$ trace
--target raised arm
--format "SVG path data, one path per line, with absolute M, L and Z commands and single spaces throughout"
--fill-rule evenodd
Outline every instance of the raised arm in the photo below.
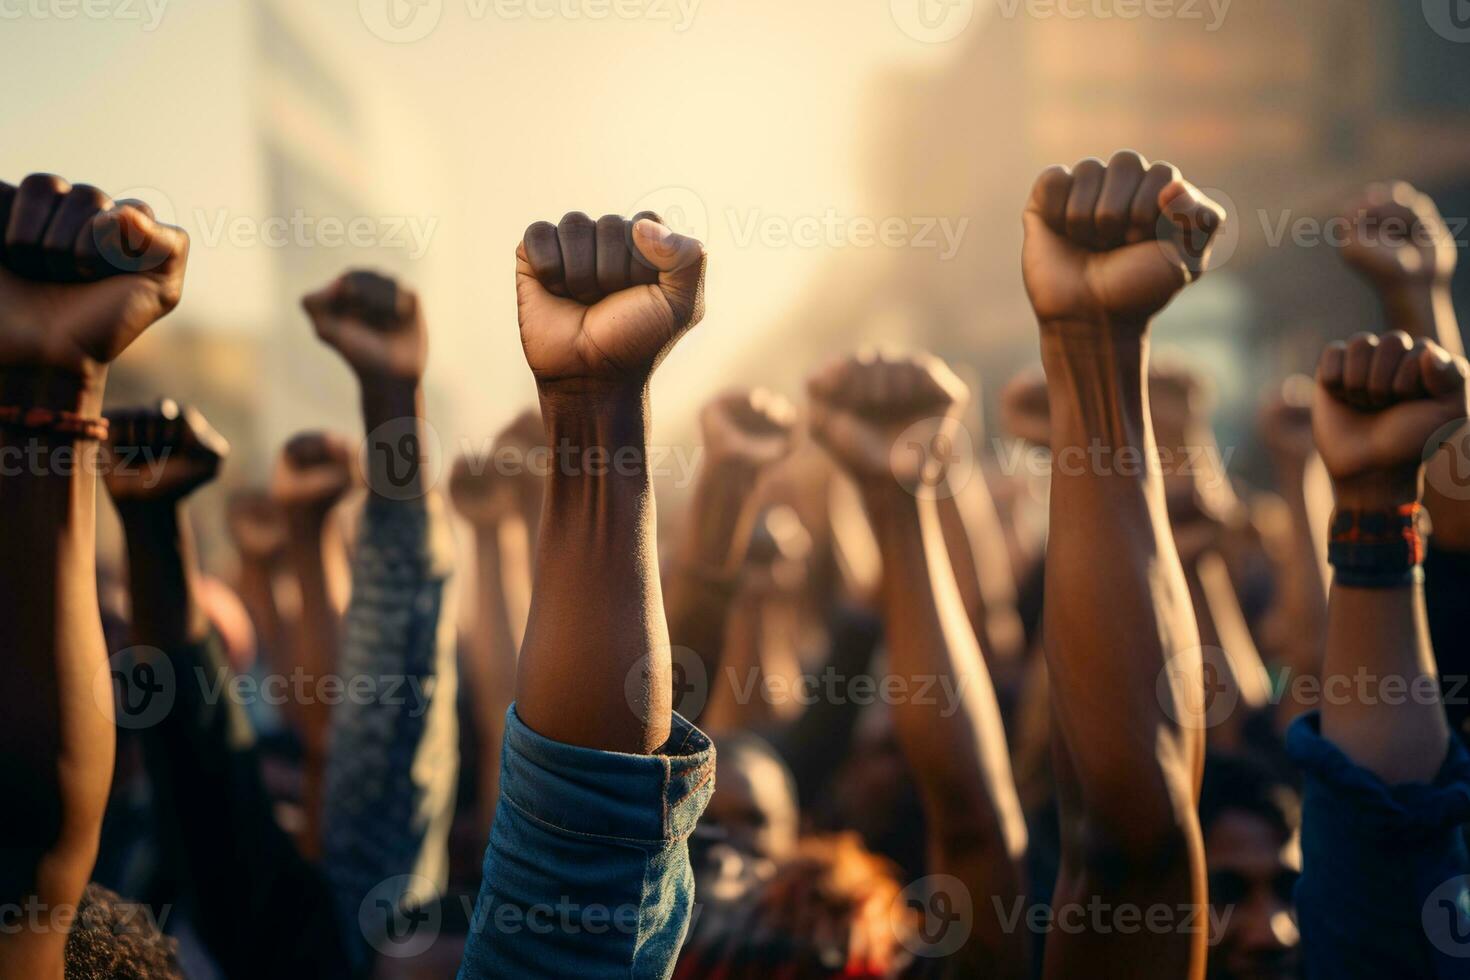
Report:
M 300 615 L 289 637 L 290 674 L 300 670 L 311 690 L 335 671 L 340 644 L 341 610 L 348 591 L 347 555 L 341 529 L 333 509 L 353 484 L 351 450 L 343 437 L 327 432 L 305 432 L 293 437 L 282 450 L 273 474 L 271 492 L 284 511 L 288 530 L 287 565 L 296 582 L 300 598 Z M 330 708 L 323 698 L 311 696 L 284 704 L 286 716 L 294 725 L 303 745 L 303 779 L 302 804 L 305 820 L 301 841 L 303 851 L 313 858 L 319 855 L 322 802 Z
M 611 978 L 668 976 L 686 929 L 693 896 L 686 840 L 712 789 L 713 755 L 705 736 L 671 711 L 671 661 L 656 561 L 654 506 L 648 461 L 649 381 L 658 362 L 703 313 L 704 249 L 648 216 L 591 218 L 574 212 L 557 224 L 532 224 L 517 251 L 516 280 L 521 342 L 537 383 L 552 461 L 536 555 L 536 585 L 502 757 L 501 794 L 474 921 L 486 924 L 470 936 L 461 977 L 556 975 Z M 575 909 L 614 909 L 614 928 L 504 931 L 502 917 L 535 907 L 559 908 L 569 902 Z
M 1419 508 L 1423 461 L 1470 416 L 1466 363 L 1432 342 L 1393 331 L 1380 338 L 1365 333 L 1327 347 L 1319 364 L 1312 420 L 1316 443 L 1332 482 L 1336 503 L 1328 551 L 1335 573 L 1330 593 L 1321 713 L 1300 718 L 1289 731 L 1288 750 L 1305 774 L 1302 844 L 1304 873 L 1296 893 L 1308 973 L 1313 976 L 1454 976 L 1463 972 L 1470 894 L 1466 890 L 1467 860 L 1459 828 L 1470 816 L 1470 756 L 1448 729 L 1425 617 Z
M 877 355 L 837 361 L 810 379 L 813 433 L 859 485 L 884 561 L 881 600 L 891 679 L 900 683 L 893 711 L 895 728 L 924 799 L 931 873 L 958 877 L 978 907 L 994 896 L 1000 904 L 1013 904 L 1023 893 L 1021 866 L 1027 838 L 1011 772 L 1004 728 L 992 683 L 963 603 L 944 538 L 938 496 L 949 492 L 944 471 L 959 413 L 969 395 L 963 384 L 936 358 Z M 977 913 L 971 942 L 956 958 L 962 975 L 1027 977 L 1028 943 L 1024 930 L 1008 929 L 988 910 Z M 925 679 L 937 679 L 945 698 L 920 695 Z
M 91 875 L 113 768 L 115 740 L 107 657 L 101 629 L 95 578 L 95 462 L 108 364 L 148 327 L 175 307 L 181 295 L 189 241 L 181 230 L 155 222 L 146 204 L 113 201 L 98 189 L 37 173 L 15 187 L 0 183 L 0 407 L 0 450 L 11 463 L 0 482 L 0 513 L 5 514 L 0 554 L 0 688 L 12 694 L 0 718 L 0 796 L 9 801 L 0 822 L 0 903 L 26 909 L 33 902 L 54 910 L 75 907 Z M 0 937 L 0 976 L 8 980 L 61 980 L 67 933 L 64 929 L 7 929 Z
M 200 573 L 185 505 L 188 495 L 215 477 L 228 448 L 199 413 L 166 400 L 157 407 L 109 413 L 111 429 L 103 460 L 103 479 L 123 524 L 127 545 L 134 643 L 147 648 L 173 679 L 172 703 L 162 717 L 140 716 L 146 762 L 162 823 L 159 838 L 181 858 L 195 905 L 195 924 L 216 963 L 232 978 L 277 973 L 335 975 L 347 968 L 326 884 L 277 824 L 263 780 L 253 732 L 243 704 L 230 694 L 234 678 L 222 645 L 205 618 L 197 592 Z M 261 943 L 262 931 L 269 929 L 277 941 Z
M 481 821 L 488 832 L 499 799 L 498 778 L 506 712 L 513 701 L 517 659 L 531 587 L 528 555 L 528 528 L 513 478 L 498 471 L 493 460 L 462 457 L 455 462 L 450 481 L 450 493 L 455 509 L 472 527 L 476 560 L 474 623 L 463 664 L 465 680 L 471 698 L 476 736 L 479 744 L 479 771 L 477 783 Z
M 671 644 L 690 650 L 701 660 L 714 700 L 730 700 L 729 680 L 721 675 L 722 655 L 730 613 L 757 514 L 756 487 L 761 475 L 790 452 L 795 410 L 780 396 L 759 390 L 727 393 L 706 404 L 701 413 L 704 452 L 691 503 L 688 525 L 680 539 L 665 596 Z
M 289 629 L 279 604 L 276 589 L 277 576 L 285 560 L 288 537 L 284 513 L 279 505 L 264 490 L 241 491 L 230 499 L 227 509 L 227 526 L 239 559 L 239 572 L 236 587 L 254 627 L 262 660 L 268 670 L 280 674 L 289 673 L 289 655 L 287 648 Z
M 1203 758 L 1203 733 L 1188 712 L 1203 695 L 1198 630 L 1170 529 L 1150 417 L 1146 384 L 1149 322 L 1203 267 L 1202 257 L 1224 214 L 1167 164 L 1149 165 L 1132 152 L 1120 152 L 1106 165 L 1095 159 L 1042 172 L 1025 209 L 1024 278 L 1040 328 L 1042 359 L 1048 381 L 1053 459 L 1044 630 L 1056 729 L 1074 787 L 1063 787 L 1064 854 L 1054 903 L 1058 908 L 1091 902 L 1200 909 L 1206 901 L 1202 843 L 1194 809 Z M 1046 976 L 1203 976 L 1206 936 L 1199 930 L 1177 929 L 1165 935 L 1090 928 L 1051 935 L 1044 964 Z
M 345 615 L 335 672 L 350 693 L 331 709 L 322 824 L 322 866 L 334 890 L 343 934 L 363 940 L 348 948 L 362 966 L 369 949 L 401 956 L 420 940 L 413 926 L 447 882 L 447 840 L 459 767 L 453 618 L 447 607 L 447 586 L 453 567 L 445 504 L 427 483 L 422 378 L 427 365 L 428 337 L 418 295 L 398 282 L 372 272 L 352 270 L 302 300 L 318 337 L 344 360 L 357 381 L 366 440 L 360 459 L 368 491 L 351 567 L 351 599 Z M 366 905 L 385 913 L 368 918 L 361 911 Z

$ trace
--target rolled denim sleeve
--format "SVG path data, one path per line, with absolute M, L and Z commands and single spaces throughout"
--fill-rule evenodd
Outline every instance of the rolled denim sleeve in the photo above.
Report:
M 668 978 L 688 927 L 694 891 L 686 841 L 714 790 L 714 750 L 705 734 L 676 714 L 670 739 L 658 752 L 647 756 L 606 752 L 563 744 L 542 737 L 521 722 L 513 705 L 507 714 L 500 780 L 501 794 L 484 863 L 484 876 L 460 973 L 462 980 L 511 977 Z
M 434 496 L 416 501 L 394 501 L 371 497 L 365 509 L 352 569 L 352 597 L 346 616 L 338 671 L 344 694 L 332 709 L 323 819 L 323 863 L 333 889 L 344 934 L 352 938 L 355 964 L 363 968 L 374 950 L 391 952 L 403 933 L 401 918 L 437 897 L 447 878 L 447 838 L 453 810 L 458 761 L 453 617 L 447 607 L 447 587 L 452 567 L 452 547 L 442 502 Z
M 1449 739 L 1446 758 L 1434 782 L 1390 786 L 1354 762 L 1320 734 L 1320 717 L 1314 712 L 1295 721 L 1288 733 L 1287 751 L 1304 773 L 1302 848 L 1304 869 L 1295 896 L 1309 978 L 1470 978 L 1470 898 L 1465 877 L 1470 866 L 1459 827 L 1470 818 L 1470 757 L 1458 739 Z

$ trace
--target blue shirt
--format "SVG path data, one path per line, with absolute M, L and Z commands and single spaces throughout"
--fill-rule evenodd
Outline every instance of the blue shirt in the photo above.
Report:
M 668 978 L 689 925 L 694 890 L 686 841 L 714 791 L 715 753 L 706 735 L 676 713 L 670 739 L 652 756 L 613 753 L 564 744 L 542 737 L 521 722 L 513 705 L 508 711 L 501 763 L 500 798 L 484 863 L 484 875 L 459 976 L 463 980 L 518 977 L 635 978 Z
M 1319 715 L 1312 713 L 1296 720 L 1287 733 L 1287 752 L 1304 773 L 1302 833 L 1303 872 L 1295 893 L 1308 977 L 1338 980 L 1357 978 L 1470 978 L 1470 897 L 1465 876 L 1470 867 L 1459 826 L 1470 819 L 1470 756 L 1458 739 L 1449 739 L 1446 758 L 1434 782 L 1388 786 L 1321 736 Z

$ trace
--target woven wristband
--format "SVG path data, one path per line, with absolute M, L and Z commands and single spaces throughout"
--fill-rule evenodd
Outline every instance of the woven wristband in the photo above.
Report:
M 82 439 L 105 441 L 110 428 L 107 418 L 91 417 L 67 411 L 21 406 L 0 406 L 0 427 L 17 428 L 28 431 L 60 434 Z
M 1422 564 L 1424 557 L 1424 542 L 1419 527 L 1421 505 L 1415 502 L 1390 511 L 1339 510 L 1334 514 L 1328 546 L 1328 559 L 1335 571 L 1335 582 L 1348 587 L 1385 589 L 1402 587 L 1422 580 Z

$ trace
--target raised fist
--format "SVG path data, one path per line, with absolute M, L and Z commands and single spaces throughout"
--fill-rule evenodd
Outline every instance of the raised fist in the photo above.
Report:
M 106 413 L 111 428 L 102 449 L 103 480 L 112 499 L 120 506 L 141 503 L 174 503 L 215 477 L 230 447 L 197 410 L 182 407 L 166 398 L 155 407 L 117 410 Z
M 1302 466 L 1314 455 L 1311 407 L 1315 386 L 1311 378 L 1304 375 L 1293 375 L 1285 380 L 1279 388 L 1265 399 L 1259 415 L 1259 430 L 1265 446 L 1278 465 Z
M 1470 415 L 1466 392 L 1467 367 L 1463 358 L 1453 357 L 1431 341 L 1415 341 L 1397 330 L 1381 337 L 1362 332 L 1346 342 L 1333 342 L 1324 350 L 1318 368 L 1312 425 L 1318 449 L 1343 506 L 1378 507 L 1410 502 L 1417 498 L 1419 473 L 1424 460 L 1458 431 L 1456 424 Z
M 149 206 L 139 201 L 114 202 L 96 187 L 73 185 L 54 175 L 32 174 L 15 187 L 0 182 L 0 223 L 4 239 L 0 257 L 0 368 L 39 368 L 56 370 L 91 381 L 146 328 L 174 308 L 180 300 L 189 242 L 183 230 L 156 222 Z
M 1000 413 L 1003 426 L 1014 437 L 1042 447 L 1049 447 L 1051 435 L 1049 398 L 1046 379 L 1040 367 L 1023 370 L 1006 383 L 1000 394 Z
M 288 532 L 282 507 L 264 490 L 248 490 L 236 494 L 230 499 L 227 509 L 227 524 L 230 535 L 240 555 L 247 560 L 270 563 L 280 556 L 285 550 Z
M 1023 277 L 1039 323 L 1119 323 L 1139 330 L 1183 288 L 1206 268 L 1213 239 L 1225 221 L 1225 211 L 1184 180 L 1173 166 L 1161 162 L 1150 166 L 1133 151 L 1119 151 L 1107 165 L 1092 157 L 1070 169 L 1054 166 L 1039 175 L 1024 213 Z
M 866 352 L 833 362 L 809 378 L 812 435 L 859 483 L 890 477 L 909 490 L 936 486 L 942 481 L 954 451 L 954 439 L 969 393 L 963 382 L 939 359 L 927 354 L 904 355 Z
M 492 458 L 477 458 L 462 454 L 456 461 L 451 472 L 449 487 L 450 498 L 456 511 L 476 528 L 493 527 L 521 512 L 521 502 L 514 480 L 498 471 Z
M 339 501 L 353 485 L 354 464 L 352 451 L 346 440 L 337 434 L 325 432 L 307 432 L 295 436 L 287 442 L 278 460 L 272 479 L 271 496 L 289 511 L 323 514 Z
M 757 390 L 728 392 L 705 404 L 700 417 L 705 447 L 713 463 L 734 462 L 756 469 L 767 467 L 783 459 L 791 451 L 796 411 L 785 398 L 763 389 Z
M 517 251 L 517 298 L 521 337 L 527 360 L 539 384 L 578 379 L 621 381 L 646 379 L 679 337 L 703 317 L 706 256 L 701 243 L 670 231 L 654 214 L 642 213 L 630 221 L 613 214 L 594 221 L 581 212 L 567 214 L 557 226 L 544 221 L 529 226 Z
M 1341 252 L 1344 260 L 1382 291 L 1408 285 L 1443 285 L 1449 282 L 1456 267 L 1457 255 L 1455 241 L 1431 198 L 1405 182 L 1369 185 L 1343 216 L 1350 232 Z
M 416 382 L 423 376 L 427 362 L 427 335 L 417 295 L 394 280 L 374 272 L 357 270 L 346 273 L 324 288 L 303 298 L 302 303 L 320 339 L 338 352 L 360 378 L 388 379 Z

